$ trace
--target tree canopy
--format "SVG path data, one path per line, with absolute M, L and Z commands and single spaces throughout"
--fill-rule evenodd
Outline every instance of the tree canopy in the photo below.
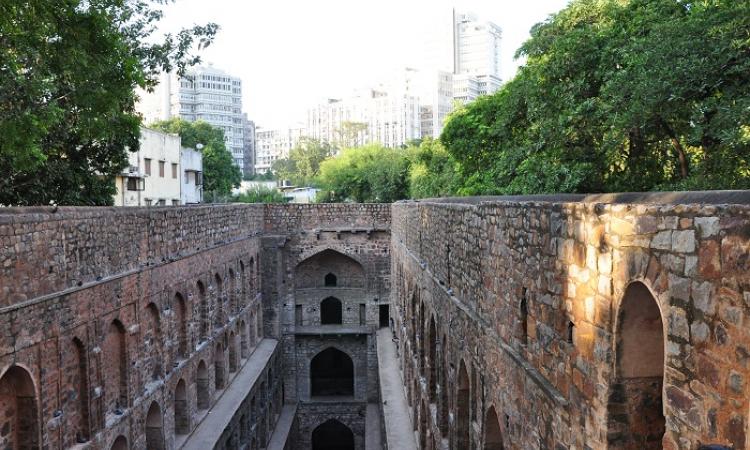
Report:
M 492 96 L 482 97 L 453 113 L 440 137 L 464 178 L 458 190 L 462 194 L 630 191 L 677 189 L 723 189 L 750 188 L 750 3 L 719 0 L 687 1 L 665 0 L 574 0 L 569 6 L 532 29 L 531 37 L 517 53 L 528 60 L 515 77 Z
M 320 170 L 320 166 L 323 161 L 333 155 L 335 150 L 329 143 L 320 141 L 312 138 L 302 137 L 296 146 L 290 150 L 288 158 L 279 159 L 272 164 L 272 171 L 282 180 L 288 180 L 297 185 L 304 185 L 313 184 Z
M 204 121 L 190 122 L 176 118 L 167 121 L 163 121 L 152 124 L 151 128 L 180 135 L 183 146 L 197 149 L 200 143 L 203 160 L 203 182 L 204 196 L 208 202 L 215 198 L 222 197 L 229 195 L 233 187 L 239 187 L 242 180 L 241 170 L 234 164 L 232 156 L 226 146 L 223 129 L 215 127 Z
M 127 166 L 127 149 L 138 150 L 141 118 L 135 112 L 135 87 L 149 88 L 155 85 L 160 70 L 175 70 L 179 73 L 200 60 L 191 50 L 209 45 L 218 28 L 215 24 L 193 27 L 157 41 L 153 36 L 156 23 L 163 17 L 157 6 L 170 0 L 108 0 L 86 1 L 8 0 L 0 2 L 0 154 L 0 204 L 11 205 L 65 204 L 74 205 L 103 205 L 112 203 L 115 190 L 114 177 Z

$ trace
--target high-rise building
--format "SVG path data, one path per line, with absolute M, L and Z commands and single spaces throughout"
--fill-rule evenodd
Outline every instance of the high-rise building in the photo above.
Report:
M 164 74 L 159 85 L 151 93 L 139 92 L 140 98 L 138 109 L 144 117 L 146 123 L 178 117 L 188 121 L 202 120 L 224 130 L 227 148 L 233 156 L 234 164 L 243 169 L 246 142 L 244 137 L 246 126 L 242 110 L 242 83 L 240 79 L 210 65 L 190 68 L 182 78 L 174 74 Z
M 454 9 L 453 16 L 453 36 L 454 74 L 459 75 L 468 75 L 476 78 L 478 86 L 478 94 L 483 95 L 495 92 L 501 86 L 500 65 L 500 43 L 502 32 L 499 26 L 491 22 L 480 21 L 474 13 L 457 13 Z
M 243 175 L 250 176 L 255 173 L 255 123 L 247 118 L 247 114 L 243 114 L 245 128 L 243 137 L 245 142 L 244 148 L 243 171 Z
M 287 158 L 291 149 L 295 147 L 306 131 L 302 126 L 277 129 L 265 129 L 258 127 L 255 133 L 255 169 L 256 173 L 265 173 L 270 170 L 273 163 L 279 159 Z

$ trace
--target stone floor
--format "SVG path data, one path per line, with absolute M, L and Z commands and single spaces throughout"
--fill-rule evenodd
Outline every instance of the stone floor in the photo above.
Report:
M 390 328 L 382 328 L 377 333 L 377 348 L 379 371 L 379 376 L 384 420 L 385 436 L 388 449 L 409 450 L 417 450 L 411 419 L 404 389 L 404 384 L 401 377 L 393 336 Z

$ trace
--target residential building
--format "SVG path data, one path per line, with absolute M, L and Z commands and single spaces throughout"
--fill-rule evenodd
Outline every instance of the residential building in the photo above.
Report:
M 299 141 L 301 137 L 305 135 L 305 128 L 300 126 L 277 129 L 265 129 L 258 127 L 255 133 L 255 169 L 256 173 L 265 173 L 270 170 L 274 161 L 285 158 L 289 156 L 289 152 Z
M 173 73 L 162 75 L 160 84 L 151 92 L 138 91 L 140 98 L 137 109 L 143 116 L 146 123 L 178 117 L 188 121 L 202 120 L 224 130 L 227 149 L 231 152 L 235 165 L 243 169 L 246 143 L 244 135 L 246 128 L 245 117 L 242 112 L 242 83 L 241 79 L 210 65 L 190 68 L 182 78 Z
M 203 175 L 202 152 L 191 148 L 181 147 L 180 161 L 182 173 L 181 182 L 181 204 L 188 204 L 201 203 L 203 200 Z
M 244 124 L 244 154 L 242 171 L 244 176 L 252 176 L 255 172 L 255 123 L 251 120 L 248 119 L 246 114 L 243 114 Z
M 120 175 L 116 177 L 117 193 L 114 200 L 115 206 L 154 206 L 177 205 L 181 204 L 181 173 L 180 169 L 181 157 L 181 144 L 179 136 L 145 128 L 141 128 L 140 147 L 138 151 L 129 153 L 129 167 Z
M 466 98 L 473 100 L 476 96 L 494 93 L 501 86 L 500 61 L 500 44 L 502 33 L 501 28 L 492 22 L 479 20 L 474 13 L 457 13 L 454 9 L 453 14 L 453 37 L 454 74 L 468 77 L 457 79 L 458 87 L 454 87 L 454 91 L 460 94 L 456 97 L 460 100 Z M 473 95 L 473 89 L 467 85 L 476 83 L 477 95 Z M 469 78 L 473 76 L 474 80 L 466 82 Z M 467 89 L 461 92 L 463 88 Z

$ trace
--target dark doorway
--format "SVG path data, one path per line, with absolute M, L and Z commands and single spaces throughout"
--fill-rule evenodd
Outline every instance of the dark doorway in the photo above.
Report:
M 324 285 L 327 287 L 336 287 L 337 285 L 337 277 L 332 273 L 328 273 L 324 278 Z
M 311 386 L 311 396 L 354 396 L 354 372 L 352 359 L 345 353 L 337 349 L 331 347 L 321 352 L 312 359 L 310 368 Z
M 354 450 L 354 436 L 352 431 L 345 425 L 335 419 L 331 419 L 316 427 L 312 434 L 312 450 Z
M 388 327 L 389 325 L 389 305 L 385 304 L 386 305 L 379 305 L 379 325 L 381 328 Z
M 321 312 L 321 324 L 325 325 L 328 324 L 342 324 L 342 306 L 341 301 L 333 297 L 328 297 L 321 302 L 320 310 Z

